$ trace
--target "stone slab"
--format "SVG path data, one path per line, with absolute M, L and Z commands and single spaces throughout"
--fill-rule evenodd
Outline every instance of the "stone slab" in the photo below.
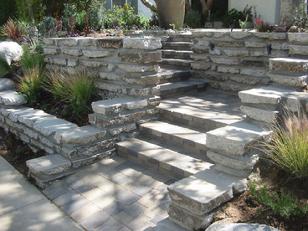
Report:
M 160 49 L 162 46 L 161 40 L 162 39 L 153 37 L 145 36 L 146 37 L 136 38 L 131 38 L 127 37 L 123 39 L 123 48 L 132 49 L 138 49 L 153 50 Z
M 266 225 L 260 224 L 242 223 L 222 223 L 216 222 L 207 228 L 206 231 L 279 231 L 279 229 Z
M 105 130 L 99 129 L 92 126 L 84 126 L 82 127 L 72 128 L 72 129 L 59 132 L 58 131 L 55 135 L 55 139 L 57 143 L 70 144 L 76 144 L 81 145 L 93 143 L 93 142 L 101 140 L 105 136 L 106 132 Z
M 11 79 L 5 78 L 0 78 L 0 92 L 2 91 L 11 90 L 15 89 L 15 84 Z
M 222 154 L 231 155 L 243 155 L 252 147 L 251 145 L 259 141 L 268 137 L 272 133 L 265 129 L 253 124 L 243 121 L 242 122 L 238 122 L 231 125 L 207 132 L 207 145 L 209 149 L 217 152 Z
M 52 155 L 49 155 L 34 159 L 28 160 L 26 163 L 27 167 L 29 168 L 30 172 L 36 175 L 44 174 L 47 175 L 53 175 L 61 173 L 67 170 L 71 167 L 71 162 L 60 155 L 56 154 Z
M 257 121 L 264 122 L 264 123 L 271 124 L 275 123 L 278 117 L 279 113 L 279 111 L 273 111 L 261 109 L 253 107 L 245 106 L 241 106 L 241 111 L 250 118 Z
M 18 106 L 26 103 L 27 102 L 25 97 L 21 94 L 15 91 L 9 90 L 5 91 L 0 92 L 0 104 L 2 104 L 8 106 Z

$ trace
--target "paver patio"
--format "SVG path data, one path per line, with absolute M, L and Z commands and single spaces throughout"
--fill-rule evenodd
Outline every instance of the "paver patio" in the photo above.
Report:
M 56 231 L 75 231 L 82 230 L 82 228 L 60 210 L 43 195 L 37 188 L 32 185 L 16 170 L 4 159 L 0 156 L 0 231 Z
M 105 159 L 93 165 L 87 167 L 81 170 L 77 173 L 61 180 L 55 182 L 43 191 L 47 197 L 51 200 L 86 230 L 119 231 L 124 231 L 129 230 L 134 231 L 145 230 L 150 231 L 154 230 L 175 231 L 185 231 L 182 228 L 176 225 L 168 219 L 167 209 L 170 201 L 167 191 L 167 185 L 175 181 L 174 179 L 144 168 L 119 157 L 114 157 L 110 159 Z

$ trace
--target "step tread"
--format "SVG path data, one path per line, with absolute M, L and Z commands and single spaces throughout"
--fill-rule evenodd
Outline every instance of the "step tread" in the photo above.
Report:
M 193 62 L 193 60 L 181 59 L 173 58 L 175 59 L 171 58 L 163 58 L 163 62 L 166 62 L 164 63 L 168 62 L 172 62 L 185 63 L 189 64 Z
M 237 98 L 233 97 L 229 97 L 225 99 L 222 95 L 219 98 L 219 93 L 214 92 L 213 94 L 196 96 L 187 96 L 178 98 L 163 100 L 159 106 L 160 110 L 172 112 L 179 113 L 195 118 L 206 119 L 216 121 L 225 124 L 231 124 L 239 121 L 243 119 L 242 114 L 240 111 L 240 105 Z
M 169 149 L 164 148 L 161 146 L 142 140 L 136 138 L 132 138 L 122 142 L 118 143 L 117 146 L 123 147 L 128 149 L 141 155 L 151 159 L 155 159 L 157 161 L 181 170 L 190 174 L 195 174 L 200 171 L 208 169 L 212 166 L 212 164 L 189 156 L 184 154 L 179 153 Z
M 209 82 L 206 80 L 185 80 L 187 81 L 183 81 L 168 83 L 166 83 L 158 85 L 160 87 L 160 91 L 167 91 L 176 89 L 181 88 L 192 87 L 206 84 Z
M 194 142 L 202 145 L 206 145 L 206 134 L 198 131 L 183 127 L 164 122 L 160 121 L 155 121 L 146 123 L 140 125 L 141 128 L 145 128 L 154 130 L 158 132 L 178 137 L 182 139 L 190 140 Z
M 244 190 L 246 182 L 239 177 L 231 176 L 221 172 L 219 172 L 213 168 L 212 168 L 202 171 L 193 176 L 180 180 L 169 186 L 168 185 L 169 194 L 173 203 L 175 203 L 179 206 L 183 207 L 188 210 L 198 214 L 202 214 L 210 212 L 221 204 L 231 199 L 237 191 L 241 191 Z
M 169 49 L 165 49 L 161 51 L 164 53 L 180 53 L 193 54 L 193 51 L 187 50 L 179 50 Z
M 294 58 L 271 58 L 270 61 L 276 62 L 280 62 L 293 63 L 308 63 L 308 59 Z

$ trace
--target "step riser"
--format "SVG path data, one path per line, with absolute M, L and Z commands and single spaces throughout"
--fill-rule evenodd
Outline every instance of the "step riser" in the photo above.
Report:
M 162 46 L 163 50 L 174 50 L 191 51 L 192 49 L 192 44 L 177 44 L 167 43 L 163 43 Z
M 185 71 L 183 72 L 175 73 L 171 75 L 167 75 L 163 76 L 160 77 L 160 84 L 171 82 L 185 81 L 190 79 L 192 75 L 190 71 Z
M 172 60 L 164 59 L 162 62 L 163 65 L 177 66 L 182 67 L 189 68 L 191 67 L 191 63 L 189 62 L 182 62 L 179 60 Z
M 308 70 L 308 62 L 300 62 L 296 63 L 290 62 L 282 62 L 270 60 L 270 71 L 274 73 L 280 72 L 295 73 L 301 73 L 303 74 L 307 72 Z
M 206 119 L 204 119 L 187 115 L 180 113 L 168 111 L 169 110 L 160 109 L 160 119 L 167 122 L 179 124 L 184 126 L 204 132 L 205 132 L 216 129 L 221 127 L 226 126 L 226 124 Z
M 140 127 L 141 137 L 146 137 L 150 140 L 152 139 L 156 140 L 165 145 L 169 145 L 177 147 L 180 150 L 189 153 L 189 155 L 195 158 L 201 159 L 205 161 L 210 162 L 206 155 L 207 150 L 206 146 L 195 142 L 191 140 L 184 139 L 179 137 L 168 134 L 165 134 L 148 128 Z
M 165 99 L 173 97 L 180 96 L 184 94 L 187 94 L 204 90 L 206 87 L 195 88 L 187 87 L 182 87 L 184 88 L 180 88 L 166 91 L 161 91 L 160 94 L 161 99 Z
M 183 170 L 167 164 L 148 157 L 143 155 L 140 153 L 117 145 L 116 148 L 117 148 L 117 152 L 120 157 L 126 158 L 136 163 L 144 166 L 145 165 L 152 169 L 157 171 L 163 174 L 174 177 L 176 179 L 181 179 L 189 176 L 192 175 L 192 174 Z
M 190 42 L 191 44 L 192 40 L 192 36 L 171 36 L 168 38 L 168 42 Z
M 191 54 L 189 53 L 173 52 L 161 51 L 163 52 L 162 56 L 163 58 L 178 59 L 191 59 Z

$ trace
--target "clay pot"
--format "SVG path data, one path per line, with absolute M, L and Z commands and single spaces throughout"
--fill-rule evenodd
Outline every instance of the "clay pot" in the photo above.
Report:
M 173 27 L 170 25 L 174 25 L 176 29 L 182 28 L 183 26 L 185 14 L 185 0 L 156 0 L 156 2 L 158 13 L 160 24 L 160 26 L 164 28 L 168 28 Z

